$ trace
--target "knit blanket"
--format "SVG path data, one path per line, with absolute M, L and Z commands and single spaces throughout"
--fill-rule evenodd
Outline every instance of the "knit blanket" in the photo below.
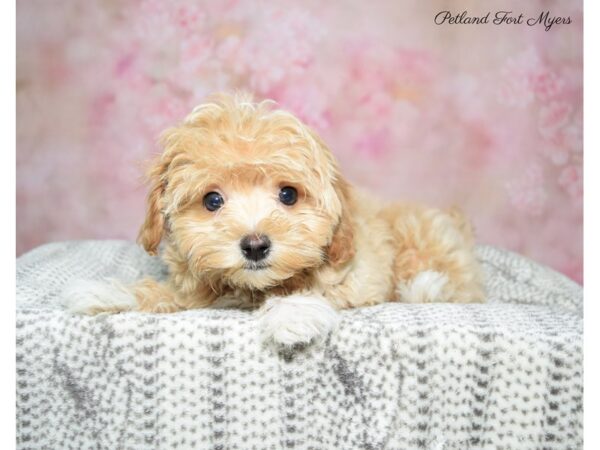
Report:
M 121 241 L 76 241 L 44 245 L 17 259 L 17 444 L 20 449 L 172 449 L 418 449 L 569 449 L 582 448 L 582 288 L 562 275 L 515 254 L 488 246 L 477 247 L 485 271 L 489 298 L 487 304 L 388 304 L 343 311 L 340 326 L 324 343 L 282 353 L 261 345 L 255 316 L 248 311 L 205 309 L 170 314 L 126 313 L 88 317 L 66 313 L 61 302 L 61 291 L 74 280 L 113 277 L 130 282 L 143 276 L 166 277 L 164 266 L 132 243 Z

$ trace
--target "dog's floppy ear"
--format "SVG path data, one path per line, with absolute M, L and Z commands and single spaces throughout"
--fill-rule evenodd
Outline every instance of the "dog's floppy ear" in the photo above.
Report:
M 164 232 L 165 222 L 164 214 L 162 210 L 162 199 L 166 185 L 166 173 L 170 163 L 170 159 L 163 156 L 156 159 L 148 172 L 147 177 L 150 184 L 150 191 L 147 198 L 147 206 L 145 220 L 139 232 L 138 241 L 150 255 L 156 255 L 158 247 L 161 241 Z
M 332 186 L 341 205 L 341 212 L 331 241 L 326 252 L 328 263 L 334 267 L 339 267 L 351 260 L 355 256 L 354 233 L 354 228 L 352 216 L 353 204 L 350 189 L 350 184 L 340 175 L 339 170 L 332 154 L 328 148 L 317 134 L 308 128 L 304 128 L 304 133 L 311 137 L 317 149 L 316 155 L 321 157 L 320 163 L 322 167 L 328 167 L 327 174 L 325 177 L 333 180 Z
M 328 249 L 327 254 L 329 263 L 334 267 L 338 267 L 344 264 L 354 257 L 355 253 L 354 238 L 354 229 L 352 221 L 352 207 L 348 183 L 344 180 L 339 178 L 334 185 L 336 193 L 341 202 L 342 208 L 341 216 Z

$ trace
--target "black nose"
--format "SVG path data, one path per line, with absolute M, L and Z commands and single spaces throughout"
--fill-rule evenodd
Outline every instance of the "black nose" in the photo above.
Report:
M 241 240 L 240 245 L 242 252 L 247 259 L 254 261 L 259 261 L 265 258 L 268 254 L 270 249 L 271 243 L 268 237 L 260 235 L 250 235 L 246 236 Z

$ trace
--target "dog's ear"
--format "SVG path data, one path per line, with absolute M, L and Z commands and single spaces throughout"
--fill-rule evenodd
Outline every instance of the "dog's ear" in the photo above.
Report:
M 344 180 L 339 178 L 334 185 L 336 193 L 341 202 L 342 208 L 341 216 L 328 249 L 327 254 L 329 263 L 334 267 L 338 267 L 344 264 L 354 257 L 355 253 L 354 238 L 354 228 L 352 218 L 352 204 L 350 196 L 350 188 L 348 183 Z
M 162 200 L 166 185 L 166 173 L 170 163 L 170 158 L 162 157 L 157 158 L 151 166 L 147 176 L 150 186 L 150 191 L 147 198 L 147 206 L 145 220 L 139 232 L 138 241 L 150 255 L 155 255 L 164 233 L 165 221 L 162 204 Z
M 320 162 L 321 167 L 327 167 L 328 171 L 324 178 L 328 178 L 333 179 L 333 188 L 338 199 L 341 205 L 341 212 L 331 241 L 327 249 L 326 255 L 329 264 L 334 267 L 339 267 L 351 260 L 355 256 L 353 213 L 353 204 L 350 185 L 340 174 L 333 156 L 329 149 L 317 134 L 308 128 L 304 128 L 304 134 L 309 135 L 317 148 L 316 155 L 322 158 Z

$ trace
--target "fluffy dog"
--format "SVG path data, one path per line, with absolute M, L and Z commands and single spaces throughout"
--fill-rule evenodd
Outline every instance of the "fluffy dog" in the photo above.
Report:
M 416 205 L 383 203 L 358 191 L 344 179 L 330 150 L 314 132 L 290 113 L 273 108 L 270 101 L 254 103 L 248 95 L 220 95 L 194 109 L 180 125 L 166 131 L 161 138 L 164 151 L 150 167 L 147 212 L 138 240 L 149 253 L 155 256 L 162 241 L 161 256 L 169 268 L 169 280 L 163 283 L 148 278 L 131 287 L 97 285 L 71 290 L 70 310 L 89 314 L 132 310 L 165 313 L 195 308 L 218 307 L 255 308 L 264 340 L 287 346 L 323 338 L 337 324 L 338 310 L 393 301 L 416 303 L 427 302 L 481 302 L 484 298 L 481 270 L 474 254 L 471 228 L 459 212 L 438 210 Z

